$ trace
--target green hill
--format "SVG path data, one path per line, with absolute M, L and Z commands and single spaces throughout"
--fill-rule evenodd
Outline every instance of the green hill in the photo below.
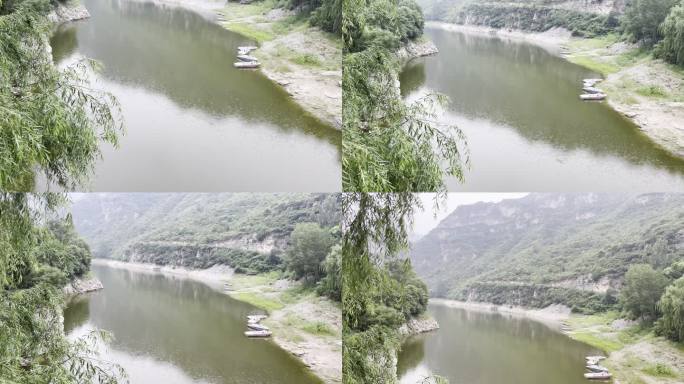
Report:
M 227 264 L 243 272 L 250 273 L 263 272 L 278 268 L 281 263 L 281 256 L 288 245 L 290 234 L 297 223 L 314 222 L 327 229 L 339 225 L 339 194 L 262 194 L 240 193 L 204 194 L 141 194 L 131 193 L 127 194 L 89 194 L 73 196 L 72 214 L 76 228 L 89 244 L 95 257 L 197 268 L 206 268 L 216 264 Z
M 661 270 L 676 260 L 684 259 L 684 194 L 621 195 L 617 194 L 532 194 L 520 199 L 506 200 L 499 203 L 481 203 L 459 207 L 430 232 L 413 245 L 410 254 L 415 270 L 427 283 L 432 296 L 464 300 L 542 307 L 554 303 L 566 304 L 578 311 L 592 312 L 613 302 L 628 268 L 631 264 L 648 263 Z

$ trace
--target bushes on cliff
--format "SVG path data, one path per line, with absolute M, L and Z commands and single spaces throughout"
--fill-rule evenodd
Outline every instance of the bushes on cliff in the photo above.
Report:
M 100 333 L 91 334 L 88 340 L 80 339 L 72 343 L 65 338 L 61 316 L 63 301 L 61 290 L 67 275 L 79 273 L 83 260 L 72 260 L 59 257 L 55 262 L 49 258 L 54 248 L 62 252 L 74 244 L 70 227 L 59 224 L 52 224 L 53 232 L 39 224 L 46 219 L 46 212 L 51 210 L 62 200 L 57 196 L 48 194 L 39 196 L 0 193 L 0 383 L 115 383 L 123 374 L 119 367 L 92 358 L 96 353 L 91 343 L 102 337 Z M 35 249 L 42 246 L 41 252 Z
M 537 308 L 543 308 L 553 304 L 560 304 L 570 307 L 573 312 L 588 314 L 604 311 L 613 307 L 616 301 L 613 291 L 603 294 L 576 289 L 533 284 L 494 282 L 476 282 L 468 285 L 461 291 L 450 293 L 452 299 L 486 302 L 490 302 L 497 305 L 513 305 Z
M 575 36 L 593 36 L 605 34 L 615 27 L 616 21 L 614 16 L 609 16 L 563 9 L 553 8 L 539 5 L 494 3 L 488 2 L 484 3 L 469 3 L 456 13 L 454 21 L 458 23 L 469 23 L 488 26 L 494 28 L 504 28 L 519 29 L 529 31 L 545 31 L 549 29 L 559 27 L 569 29 Z

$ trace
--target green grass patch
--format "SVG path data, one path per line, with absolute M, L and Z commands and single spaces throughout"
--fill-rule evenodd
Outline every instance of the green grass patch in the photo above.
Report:
M 317 56 L 310 54 L 299 54 L 295 56 L 290 60 L 293 62 L 300 65 L 314 67 L 318 67 L 322 65 L 322 64 L 320 60 Z
M 641 371 L 651 376 L 660 377 L 664 377 L 673 378 L 678 377 L 676 373 L 672 368 L 667 365 L 660 363 L 656 363 L 645 368 Z
M 624 347 L 620 342 L 603 338 L 592 332 L 585 332 L 581 331 L 570 334 L 570 337 L 581 342 L 583 342 L 601 350 L 608 352 L 616 351 Z
M 264 14 L 275 6 L 275 1 L 271 0 L 252 2 L 251 4 L 239 4 L 236 2 L 228 2 L 221 13 L 228 20 Z
M 233 290 L 238 290 L 246 288 L 250 288 L 258 286 L 266 286 L 272 284 L 276 281 L 281 278 L 282 274 L 280 271 L 271 271 L 271 272 L 254 275 L 235 274 L 229 282 L 230 285 Z
M 252 305 L 270 312 L 281 309 L 285 306 L 281 302 L 267 298 L 257 294 L 249 292 L 244 292 L 231 295 L 236 299 L 248 303 Z
M 323 322 L 317 321 L 319 322 L 313 322 L 305 324 L 302 328 L 302 330 L 315 335 L 331 336 L 335 336 L 336 333 L 334 329 L 327 324 Z
M 336 331 L 332 327 L 325 323 L 320 321 L 308 321 L 296 315 L 291 314 L 286 317 L 284 323 L 285 325 L 299 329 L 311 334 L 315 335 L 324 336 L 336 336 Z
M 647 97 L 660 98 L 664 98 L 668 96 L 668 94 L 662 87 L 654 85 L 648 86 L 643 86 L 636 89 L 635 92 L 640 95 Z
M 593 50 L 597 49 L 606 48 L 615 43 L 619 41 L 619 37 L 614 34 L 610 34 L 606 35 L 592 38 L 581 38 L 570 40 L 569 47 L 574 50 L 579 51 Z
M 275 35 L 271 33 L 257 28 L 250 24 L 244 23 L 225 23 L 224 27 L 229 30 L 240 34 L 261 43 L 274 39 Z
M 620 68 L 616 65 L 602 61 L 594 56 L 586 56 L 570 56 L 568 60 L 576 64 L 587 68 L 593 71 L 601 74 L 605 76 L 614 73 L 618 72 Z

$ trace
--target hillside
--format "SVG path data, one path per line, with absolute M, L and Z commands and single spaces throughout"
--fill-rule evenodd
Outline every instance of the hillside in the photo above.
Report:
M 312 194 L 243 194 L 239 193 L 213 194 L 133 194 L 90 194 L 73 196 L 72 214 L 76 228 L 89 244 L 95 257 L 197 268 L 206 268 L 216 264 L 228 264 L 241 272 L 252 273 L 270 271 L 282 263 L 281 256 L 288 245 L 289 236 L 298 222 L 315 222 L 328 229 L 339 224 L 339 212 L 338 195 Z
M 684 257 L 684 196 L 672 194 L 623 195 L 613 194 L 532 194 L 523 198 L 495 203 L 481 203 L 459 207 L 429 233 L 412 246 L 410 254 L 415 270 L 427 283 L 432 296 L 456 299 L 541 307 L 554 303 L 563 303 L 579 311 L 592 311 L 613 300 L 630 264 L 649 263 L 659 270 Z

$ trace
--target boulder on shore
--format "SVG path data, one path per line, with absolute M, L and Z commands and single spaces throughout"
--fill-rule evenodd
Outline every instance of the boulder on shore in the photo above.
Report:
M 84 293 L 96 291 L 104 288 L 102 283 L 98 279 L 93 277 L 83 279 L 79 278 L 72 281 L 66 285 L 63 289 L 64 294 L 68 296 L 71 295 L 83 294 Z
M 404 324 L 399 328 L 399 333 L 404 336 L 409 336 L 434 330 L 439 329 L 439 325 L 435 319 L 431 317 L 424 318 L 413 318 Z

